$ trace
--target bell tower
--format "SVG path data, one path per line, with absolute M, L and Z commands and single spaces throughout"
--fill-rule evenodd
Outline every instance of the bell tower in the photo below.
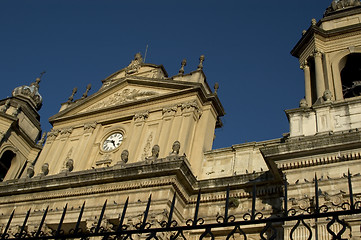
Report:
M 360 0 L 334 0 L 326 10 L 322 19 L 318 21 L 312 18 L 311 25 L 308 30 L 304 30 L 301 38 L 291 52 L 291 54 L 299 59 L 300 65 L 304 72 L 305 88 L 305 98 L 300 101 L 300 108 L 285 111 L 290 121 L 290 133 L 291 137 L 298 136 L 303 136 L 340 131 L 347 131 L 360 128 L 361 124 L 360 118 L 361 114 L 359 110 L 361 106 L 361 4 Z
M 12 97 L 9 97 L 0 101 L 0 181 L 19 178 L 23 175 L 33 176 L 33 165 L 42 147 L 42 143 L 44 140 L 39 141 L 41 133 L 40 121 L 40 117 L 38 113 L 42 105 L 42 98 L 38 91 L 39 88 L 40 78 L 37 78 L 36 81 L 27 86 L 26 85 L 15 88 L 12 93 Z M 27 172 L 24 171 L 28 168 Z

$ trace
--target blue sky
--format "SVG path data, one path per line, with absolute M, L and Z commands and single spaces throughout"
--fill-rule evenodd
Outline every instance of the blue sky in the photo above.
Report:
M 7 98 L 15 87 L 31 83 L 44 69 L 46 72 L 40 85 L 40 92 L 43 97 L 43 106 L 40 112 L 42 128 L 46 132 L 52 128 L 47 119 L 58 111 L 61 103 L 66 101 L 75 86 L 79 88 L 76 98 L 80 98 L 89 83 L 93 84 L 90 94 L 97 92 L 101 85 L 101 80 L 129 64 L 135 53 L 139 52 L 143 53 L 148 43 L 147 63 L 163 64 L 170 76 L 177 75 L 182 59 L 187 59 L 186 73 L 196 69 L 200 55 L 205 54 L 204 71 L 211 88 L 217 81 L 220 86 L 218 93 L 226 112 L 223 128 L 216 130 L 215 148 L 225 147 L 245 142 L 266 140 L 280 137 L 289 130 L 288 123 L 284 110 L 298 107 L 299 100 L 304 97 L 303 73 L 296 58 L 292 57 L 289 52 L 301 37 L 302 30 L 309 28 L 312 18 L 320 19 L 332 0 L 274 1 L 213 1 L 163 1 L 67 0 L 0 0 L 0 77 L 1 81 L 0 98 Z

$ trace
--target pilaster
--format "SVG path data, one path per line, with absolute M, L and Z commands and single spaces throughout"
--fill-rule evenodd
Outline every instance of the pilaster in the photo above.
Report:
M 316 87 L 317 99 L 322 97 L 325 90 L 325 83 L 324 76 L 322 59 L 323 53 L 320 51 L 316 49 L 314 52 L 315 67 L 316 83 Z
M 311 80 L 310 69 L 307 61 L 305 61 L 301 66 L 301 70 L 302 68 L 304 72 L 305 84 L 305 98 L 308 106 L 311 106 L 312 104 L 312 99 L 311 84 Z

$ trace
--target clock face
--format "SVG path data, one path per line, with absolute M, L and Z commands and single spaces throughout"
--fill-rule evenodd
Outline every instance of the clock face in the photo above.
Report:
M 123 136 L 122 133 L 117 132 L 112 134 L 105 139 L 102 145 L 102 149 L 105 151 L 110 151 L 115 149 L 119 147 L 121 144 L 123 140 Z

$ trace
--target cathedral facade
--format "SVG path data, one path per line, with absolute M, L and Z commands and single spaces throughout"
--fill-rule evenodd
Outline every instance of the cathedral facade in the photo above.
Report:
M 228 213 L 231 222 L 251 216 L 251 220 L 277 217 L 281 213 L 291 210 L 303 214 L 343 209 L 361 209 L 361 2 L 356 0 L 334 0 L 319 21 L 314 20 L 290 53 L 299 59 L 304 74 L 305 86 L 305 98 L 301 99 L 298 108 L 286 110 L 291 132 L 278 139 L 240 144 L 220 149 L 212 149 L 215 128 L 222 127 L 221 119 L 225 112 L 217 93 L 218 86 L 210 89 L 203 71 L 204 56 L 200 57 L 197 70 L 185 74 L 183 60 L 178 75 L 169 76 L 163 66 L 143 62 L 142 56 L 137 53 L 128 66 L 102 80 L 102 87 L 89 97 L 87 91 L 80 99 L 74 100 L 74 94 L 61 106 L 60 111 L 49 119 L 53 127 L 47 134 L 42 134 L 38 113 L 43 100 L 39 92 L 40 77 L 29 86 L 24 85 L 13 90 L 12 96 L 0 101 L 0 224 L 2 237 L 34 236 L 40 227 L 43 236 L 71 233 L 75 225 L 85 233 L 101 227 L 105 231 L 116 231 L 117 226 L 127 226 L 128 230 L 148 227 L 161 228 L 163 223 L 171 218 L 179 226 L 183 226 L 217 222 L 220 216 L 226 221 Z M 342 235 L 342 239 L 361 239 L 360 214 L 349 214 L 344 217 L 346 227 L 341 234 L 342 224 L 329 225 L 330 218 L 313 218 L 302 220 L 305 225 L 295 228 L 296 221 L 281 221 L 264 231 L 267 221 L 244 225 L 230 238 L 226 238 L 232 225 L 214 229 L 206 236 L 213 239 L 250 239 L 292 239 L 310 239 L 337 239 L 327 229 L 332 229 Z M 199 239 L 202 235 L 201 227 L 182 232 L 178 239 Z M 171 232 L 161 232 L 153 239 L 171 239 Z M 152 239 L 139 232 L 128 239 Z

